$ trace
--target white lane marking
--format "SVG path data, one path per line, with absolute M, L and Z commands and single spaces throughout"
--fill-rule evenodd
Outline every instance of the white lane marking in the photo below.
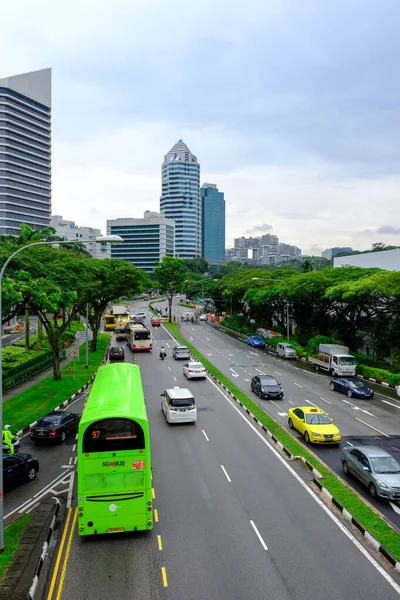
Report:
M 296 382 L 294 382 L 295 385 L 301 388 L 302 388 L 304 387 Z
M 168 364 L 168 369 L 171 370 L 171 368 Z
M 222 465 L 220 465 L 229 483 L 230 481 L 231 483 L 231 480 L 224 466 Z
M 368 411 L 364 409 L 361 409 L 361 413 L 362 412 L 372 417 L 376 418 L 375 415 L 374 415 Z
M 72 452 L 75 452 L 76 448 L 76 444 L 74 444 L 72 448 Z
M 252 380 L 248 379 L 245 378 L 244 380 L 245 382 L 249 382 Z
M 207 353 L 207 356 L 212 356 L 212 353 Z
M 238 378 L 239 376 L 239 374 L 231 368 L 230 369 L 234 377 Z
M 294 403 L 290 400 L 287 401 L 291 404 L 292 404 Z
M 271 400 L 270 399 L 270 403 L 274 405 L 277 409 L 281 409 L 281 405 L 280 407 L 278 404 L 277 405 L 275 401 Z
M 76 441 L 78 438 L 78 434 L 76 434 L 75 439 Z
M 381 402 L 382 402 L 389 405 L 393 406 L 399 409 L 400 409 L 400 405 L 389 402 L 385 400 L 381 400 Z
M 278 376 L 282 376 L 282 374 L 277 371 L 274 371 L 274 374 L 275 372 Z
M 209 441 L 209 439 L 205 431 L 203 429 L 202 432 L 204 436 L 207 441 L 208 443 Z
M 331 404 L 331 402 L 322 397 L 320 397 L 321 400 L 329 404 Z
M 47 493 L 49 489 L 53 487 L 54 485 L 58 485 L 61 481 L 64 476 L 65 478 L 65 473 L 63 472 L 43 488 L 37 494 L 30 498 L 21 505 L 6 515 L 5 514 L 4 520 L 18 511 L 21 512 L 26 508 L 26 506 L 36 501 L 37 496 L 41 495 L 43 493 Z
M 65 469 L 69 469 L 73 466 L 70 464 L 66 465 L 61 465 L 61 467 L 59 468 Z
M 317 405 L 316 405 L 307 399 L 305 399 L 305 403 L 306 402 L 311 405 L 315 407 L 317 407 Z
M 357 417 L 355 417 L 355 419 L 361 422 L 367 426 L 388 438 L 390 437 L 389 435 L 383 432 Z
M 166 346 L 169 347 L 170 347 L 169 343 L 167 342 L 166 341 Z
M 72 463 L 72 458 L 74 457 L 70 456 L 69 461 L 69 465 L 73 464 Z
M 285 417 L 289 414 L 286 412 L 278 412 L 278 415 L 282 417 Z
M 347 444 L 353 447 L 353 444 L 347 441 L 346 442 Z
M 210 341 L 210 338 L 206 337 L 205 338 L 206 341 Z
M 265 375 L 265 373 L 259 369 L 257 368 L 254 369 L 259 372 L 261 375 Z
M 177 381 L 177 379 L 174 375 L 174 380 Z
M 75 456 L 74 459 L 74 465 L 76 465 L 77 461 L 77 456 Z
M 66 506 L 67 508 L 67 509 L 71 507 L 72 501 L 73 486 L 74 480 L 74 473 L 71 473 L 68 491 L 67 502 Z
M 252 520 L 250 520 L 250 523 L 258 538 L 262 546 L 265 551 L 268 551 L 268 548 L 260 533 L 258 529 Z
M 389 503 L 394 511 L 398 514 L 400 514 L 400 507 L 390 501 L 389 502 Z
M 234 401 L 228 398 L 212 379 L 207 375 L 209 381 L 218 391 L 236 412 L 240 417 L 252 430 L 258 437 L 271 451 L 278 459 L 281 463 L 292 475 L 302 487 L 305 492 L 309 494 L 327 515 L 339 528 L 342 532 L 355 546 L 393 588 L 400 594 L 400 586 L 394 580 L 385 570 L 370 554 L 346 527 L 334 514 L 307 484 L 301 478 L 278 452 L 247 418 L 234 403 Z

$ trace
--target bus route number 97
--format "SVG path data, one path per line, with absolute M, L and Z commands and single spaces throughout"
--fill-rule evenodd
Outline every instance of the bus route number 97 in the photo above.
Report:
M 99 439 L 100 437 L 100 430 L 93 430 L 92 433 L 92 438 L 95 439 Z

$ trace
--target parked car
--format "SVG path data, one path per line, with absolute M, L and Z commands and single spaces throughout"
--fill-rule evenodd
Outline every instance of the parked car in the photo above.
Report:
M 172 351 L 172 354 L 175 359 L 190 359 L 190 352 L 189 350 L 186 346 L 182 345 L 178 345 L 180 346 L 175 346 Z
M 154 327 L 159 327 L 161 325 L 160 318 L 156 316 L 153 316 L 151 320 L 151 325 Z
M 258 395 L 261 399 L 266 398 L 273 398 L 282 399 L 284 395 L 283 389 L 281 385 L 273 376 L 267 375 L 261 375 L 259 376 L 255 376 L 252 378 L 250 386 L 252 391 Z
M 207 372 L 203 364 L 199 362 L 187 362 L 183 367 L 183 373 L 187 379 L 202 378 L 206 379 Z
M 346 475 L 351 474 L 367 487 L 371 496 L 385 498 L 391 500 L 395 500 L 400 498 L 400 464 L 391 454 L 382 448 L 377 446 L 354 446 L 352 447 L 343 447 L 341 454 L 341 459 L 343 470 Z
M 374 392 L 371 388 L 358 379 L 351 377 L 347 378 L 341 377 L 333 377 L 330 382 L 330 389 L 333 391 L 338 391 L 346 394 L 349 398 L 353 397 L 358 398 L 373 398 Z
M 120 346 L 121 347 L 111 347 L 110 349 L 109 356 L 110 362 L 117 360 L 124 360 L 124 348 Z
M 37 421 L 30 429 L 30 439 L 36 442 L 65 442 L 67 436 L 77 431 L 81 415 L 65 411 L 52 411 Z
M 265 340 L 259 336 L 249 336 L 247 342 L 248 340 L 248 345 L 258 348 L 265 348 Z
M 296 351 L 293 345 L 288 343 L 283 343 L 281 342 L 277 344 L 277 355 L 283 358 L 292 358 L 296 359 L 297 355 Z
M 341 433 L 327 413 L 318 407 L 310 406 L 300 406 L 289 409 L 288 414 L 288 422 L 289 428 L 298 430 L 304 437 L 305 443 L 330 444 L 339 444 L 341 440 Z
M 39 470 L 39 461 L 33 456 L 28 454 L 16 453 L 12 455 L 3 456 L 3 486 L 5 491 L 6 491 L 25 481 L 32 481 L 36 476 Z

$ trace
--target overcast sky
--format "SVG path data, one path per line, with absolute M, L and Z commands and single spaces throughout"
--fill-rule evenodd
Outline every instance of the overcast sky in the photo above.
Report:
M 2 3 L 0 29 L 0 78 L 46 67 L 53 67 L 53 212 L 81 224 L 105 229 L 106 218 L 140 217 L 145 209 L 158 210 L 161 185 L 160 168 L 164 155 L 181 137 L 201 163 L 201 182 L 214 182 L 225 194 L 227 210 L 227 246 L 231 246 L 235 237 L 272 232 L 282 241 L 300 246 L 304 253 L 320 254 L 327 247 L 349 245 L 356 249 L 369 248 L 373 242 L 400 245 L 400 159 L 399 0 L 179 0 L 71 0 L 61 3 L 48 0 L 22 0 Z

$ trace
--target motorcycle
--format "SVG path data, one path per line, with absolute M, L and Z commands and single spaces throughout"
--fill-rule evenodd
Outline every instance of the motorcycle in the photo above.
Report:
M 21 439 L 17 436 L 15 436 L 15 439 L 13 443 L 14 451 L 14 453 L 19 451 Z M 2 446 L 2 450 L 3 454 L 9 454 L 9 447 L 7 444 L 3 443 Z
M 161 360 L 165 360 L 166 356 L 167 356 L 166 352 L 160 352 L 160 358 Z

